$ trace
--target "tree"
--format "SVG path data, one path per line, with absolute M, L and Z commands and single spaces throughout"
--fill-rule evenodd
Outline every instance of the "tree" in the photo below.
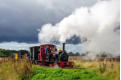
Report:
M 80 56 L 80 54 L 78 52 L 74 53 L 72 52 L 67 53 L 70 55 L 68 56 Z
M 12 51 L 16 51 L 14 50 L 12 50 L 0 49 L 0 57 L 10 57 L 12 52 Z

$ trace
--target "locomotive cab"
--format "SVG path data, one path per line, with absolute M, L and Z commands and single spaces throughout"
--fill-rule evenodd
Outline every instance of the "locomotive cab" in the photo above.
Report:
M 55 60 L 56 46 L 51 44 L 43 44 L 45 45 L 40 45 L 40 54 L 38 55 L 41 63 L 39 64 L 44 65 L 50 66 L 48 65 L 53 64 L 54 64 Z

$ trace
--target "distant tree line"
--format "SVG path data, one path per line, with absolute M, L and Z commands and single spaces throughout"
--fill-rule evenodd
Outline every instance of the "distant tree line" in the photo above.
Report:
M 0 49 L 0 57 L 10 57 L 12 52 L 16 50 L 12 50 Z
M 96 57 L 113 57 L 112 54 L 104 52 L 101 52 L 97 54 Z M 79 54 L 78 52 L 74 53 L 73 52 L 69 52 L 68 55 L 71 56 L 87 56 L 89 53 L 90 52 L 84 53 Z M 120 56 L 120 55 L 119 54 L 119 56 Z
M 19 51 L 15 50 L 12 50 L 0 49 L 0 57 L 11 57 L 13 55 L 11 54 L 17 52 L 18 54 L 18 52 L 22 55 L 26 54 L 24 53 L 30 53 L 26 50 L 17 50 Z
M 100 54 L 97 54 L 97 57 L 111 57 L 113 56 L 109 53 L 104 52 L 100 52 Z
M 73 52 L 69 52 L 68 55 L 71 56 L 80 56 L 80 54 L 78 52 L 74 53 Z
M 17 50 L 12 50 L 0 49 L 0 57 L 10 57 L 12 52 L 15 52 Z M 73 52 L 69 52 L 68 55 L 71 56 L 80 56 L 80 54 L 78 52 L 74 53 Z

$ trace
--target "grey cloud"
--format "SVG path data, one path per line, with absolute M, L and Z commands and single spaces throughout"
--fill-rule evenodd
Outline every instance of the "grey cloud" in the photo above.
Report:
M 77 1 L 73 0 L 0 0 L 0 42 L 6 41 L 10 41 L 27 42 L 37 42 L 37 29 L 41 27 L 42 25 L 46 23 L 50 23 L 54 24 L 58 22 L 66 16 L 68 16 L 73 11 L 81 6 L 89 6 L 93 5 L 96 1 L 97 0 L 75 0 Z

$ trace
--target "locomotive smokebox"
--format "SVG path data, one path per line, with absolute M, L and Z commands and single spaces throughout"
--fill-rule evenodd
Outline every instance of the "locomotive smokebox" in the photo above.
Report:
M 65 43 L 62 43 L 63 47 L 63 51 L 65 51 Z

